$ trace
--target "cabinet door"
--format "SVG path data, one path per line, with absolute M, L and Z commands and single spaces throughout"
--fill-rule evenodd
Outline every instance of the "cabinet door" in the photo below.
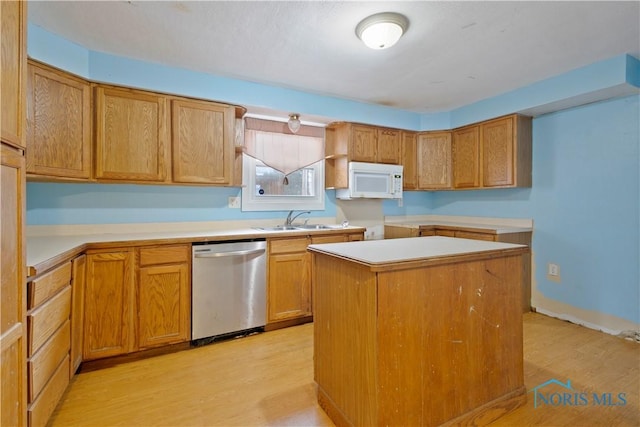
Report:
M 376 160 L 378 163 L 397 164 L 401 164 L 401 153 L 402 135 L 401 131 L 392 129 L 377 129 L 377 153 Z
M 88 82 L 34 63 L 29 63 L 28 70 L 27 127 L 27 173 L 49 176 L 90 179 L 91 151 L 90 86 Z
M 514 128 L 513 117 L 508 117 L 501 119 L 492 121 L 482 124 L 481 129 L 482 140 L 483 168 L 482 180 L 484 187 L 510 186 L 514 185 Z
M 496 241 L 496 235 L 491 233 L 474 232 L 468 231 L 457 231 L 456 229 L 454 236 L 458 238 L 462 238 L 478 240 L 491 241 Z
M 72 260 L 72 277 L 71 281 L 72 291 L 71 328 L 70 366 L 70 378 L 74 375 L 82 361 L 83 338 L 84 320 L 84 305 L 85 285 L 86 263 L 86 255 L 82 255 Z
M 417 228 L 404 227 L 400 226 L 396 226 L 384 225 L 384 239 L 406 238 L 413 237 L 417 237 L 419 232 Z
M 349 239 L 346 234 L 332 234 L 330 235 L 312 235 L 310 239 L 310 244 L 317 244 L 336 243 L 347 242 Z
M 26 279 L 24 233 L 25 182 L 24 159 L 21 152 L 2 143 L 1 148 L 0 184 L 1 203 L 0 230 L 1 249 L 0 254 L 0 294 L 2 298 L 2 308 L 0 312 L 0 358 L 2 365 L 0 372 L 0 426 L 26 426 L 27 403 L 26 338 Z M 5 10 L 5 2 L 1 2 L 3 15 Z M 4 14 L 2 21 L 4 27 Z
M 134 297 L 134 288 L 133 251 L 114 251 L 114 252 L 92 253 L 87 254 L 87 263 L 85 297 L 85 306 L 83 348 L 83 360 L 89 360 L 129 353 L 134 349 L 133 323 Z
M 418 188 L 426 190 L 431 189 L 446 189 L 451 188 L 451 146 L 452 140 L 450 132 L 431 132 L 419 134 L 417 141 L 417 172 Z
M 0 41 L 1 45 L 0 66 L 1 71 L 0 76 L 0 139 L 6 143 L 16 147 L 24 147 L 25 142 L 24 134 L 26 79 L 26 1 L 0 1 Z
M 167 176 L 169 149 L 168 145 L 166 117 L 166 97 L 155 93 L 98 86 L 96 90 L 95 110 L 96 118 L 96 179 L 154 182 L 166 181 Z
M 188 341 L 190 336 L 190 277 L 188 264 L 173 264 L 140 268 L 139 273 L 138 296 L 138 347 L 141 349 L 174 343 Z
M 479 126 L 473 126 L 453 131 L 452 155 L 453 167 L 453 176 L 454 188 L 475 188 L 480 186 L 480 151 Z
M 311 315 L 310 288 L 310 255 L 304 252 L 285 254 L 274 254 L 269 256 L 268 305 L 268 321 L 271 322 L 307 316 Z
M 350 142 L 348 151 L 349 159 L 352 161 L 367 162 L 377 162 L 377 144 L 376 140 L 377 134 L 377 128 L 359 125 L 352 125 L 351 129 Z
M 401 163 L 403 166 L 403 188 L 406 190 L 414 190 L 418 187 L 417 164 L 417 134 L 412 132 L 402 132 L 402 159 Z
M 172 150 L 173 182 L 227 185 L 231 183 L 234 154 L 234 118 L 235 112 L 234 107 L 204 102 L 184 100 L 172 100 Z

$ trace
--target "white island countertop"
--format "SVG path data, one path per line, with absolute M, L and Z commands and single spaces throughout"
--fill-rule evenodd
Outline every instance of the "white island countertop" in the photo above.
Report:
M 374 240 L 344 243 L 316 244 L 307 247 L 312 251 L 332 255 L 370 265 L 380 265 L 422 260 L 430 260 L 447 257 L 513 249 L 527 249 L 526 245 L 436 236 L 426 237 L 405 238 L 382 240 Z

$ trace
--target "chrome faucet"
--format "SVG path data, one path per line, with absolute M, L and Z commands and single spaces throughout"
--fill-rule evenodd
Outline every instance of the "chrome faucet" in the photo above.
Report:
M 303 214 L 309 214 L 312 212 L 308 211 L 304 211 L 299 213 L 292 217 L 292 215 L 294 211 L 292 209 L 288 214 L 284 224 L 286 226 L 292 225 L 293 221 L 299 216 Z

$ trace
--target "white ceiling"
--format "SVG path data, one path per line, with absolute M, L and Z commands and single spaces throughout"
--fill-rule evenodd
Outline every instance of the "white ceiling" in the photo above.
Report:
M 606 59 L 627 53 L 640 58 L 640 2 L 524 1 L 507 2 L 407 1 L 396 2 L 380 1 L 93 1 L 57 1 L 29 1 L 28 14 L 30 22 L 92 50 L 182 68 L 324 95 L 395 107 L 421 113 L 447 111 Z M 369 15 L 384 11 L 400 12 L 408 17 L 410 25 L 404 37 L 393 48 L 377 51 L 366 48 L 356 36 L 354 30 L 358 22 Z

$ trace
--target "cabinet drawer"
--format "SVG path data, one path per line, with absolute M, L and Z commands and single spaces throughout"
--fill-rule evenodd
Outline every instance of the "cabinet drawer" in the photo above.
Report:
M 28 357 L 32 356 L 66 320 L 68 320 L 70 315 L 71 287 L 69 285 L 48 301 L 28 314 L 27 318 L 28 332 Z
M 344 235 L 327 235 L 325 236 L 312 236 L 311 238 L 311 242 L 312 244 L 335 243 L 346 242 L 346 236 Z
M 57 368 L 51 378 L 38 397 L 28 408 L 28 425 L 31 427 L 45 427 L 50 417 L 66 389 L 69 382 L 69 357 L 67 355 Z
M 31 309 L 42 303 L 55 294 L 62 288 L 70 283 L 71 277 L 71 263 L 69 262 L 60 266 L 48 273 L 28 283 L 27 287 L 28 301 L 28 309 Z
M 191 245 L 181 245 L 179 246 L 164 246 L 145 248 L 139 248 L 139 265 L 143 266 L 160 264 L 179 263 L 188 262 L 191 256 Z
M 472 232 L 464 231 L 456 231 L 455 233 L 455 237 L 459 238 L 463 238 L 479 240 L 491 241 L 495 241 L 495 239 L 496 235 L 487 233 Z
M 308 240 L 305 236 L 304 238 L 296 238 L 277 240 L 269 240 L 269 254 L 287 253 L 298 252 L 305 252 L 308 244 Z
M 29 402 L 33 402 L 57 368 L 64 359 L 69 354 L 70 346 L 70 322 L 67 320 L 54 334 L 28 361 L 28 379 L 29 383 L 28 392 L 28 398 Z

